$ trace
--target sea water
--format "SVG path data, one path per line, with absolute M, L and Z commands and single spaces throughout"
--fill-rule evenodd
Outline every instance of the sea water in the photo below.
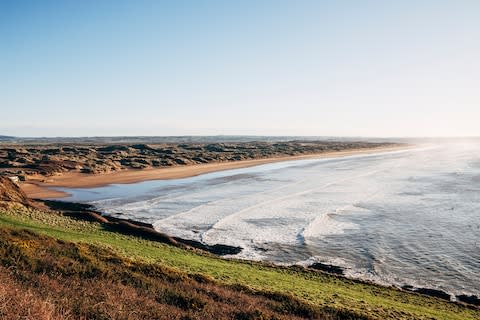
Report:
M 235 258 L 270 261 L 275 263 L 308 265 L 317 261 L 344 267 L 346 276 L 370 280 L 383 284 L 400 286 L 409 285 L 443 290 L 452 294 L 480 294 L 480 143 L 469 142 L 419 146 L 412 149 L 346 157 L 287 161 L 241 169 L 222 171 L 183 179 L 150 181 L 132 184 L 119 184 L 89 189 L 61 189 L 73 195 L 67 200 L 91 203 L 105 213 L 152 223 L 157 230 L 174 236 L 201 241 L 207 244 L 223 244 L 240 246 L 244 249 Z

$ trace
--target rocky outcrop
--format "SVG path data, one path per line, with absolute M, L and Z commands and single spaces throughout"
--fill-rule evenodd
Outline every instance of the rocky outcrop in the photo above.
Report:
M 164 233 L 156 231 L 152 224 L 126 219 L 111 216 L 103 215 L 99 212 L 95 211 L 93 206 L 86 204 L 68 202 L 51 200 L 43 200 L 42 203 L 52 210 L 60 211 L 64 215 L 83 220 L 99 222 L 103 225 L 105 229 L 129 235 L 132 235 L 146 239 L 160 242 L 181 247 L 185 247 L 198 249 L 212 253 L 220 256 L 237 254 L 243 251 L 241 247 L 220 244 L 208 245 L 198 241 L 169 236 Z
M 480 306 L 480 298 L 475 295 L 467 295 L 461 294 L 463 295 L 457 295 L 456 297 L 457 301 L 477 306 Z
M 451 300 L 451 295 L 441 290 L 434 289 L 428 288 L 416 288 L 412 286 L 408 285 L 406 285 L 401 288 L 408 291 L 410 291 L 415 292 L 421 294 L 430 296 L 438 298 L 449 301 Z
M 328 264 L 324 264 L 319 262 L 316 262 L 308 267 L 316 270 L 320 270 L 325 272 L 334 274 L 343 275 L 344 273 L 344 271 L 342 267 L 337 266 Z
M 25 205 L 29 203 L 27 196 L 13 180 L 7 177 L 0 176 L 0 204 L 4 203 L 17 203 Z

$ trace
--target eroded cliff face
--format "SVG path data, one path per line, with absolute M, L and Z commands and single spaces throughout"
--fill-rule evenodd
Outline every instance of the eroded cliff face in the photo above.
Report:
M 28 205 L 29 201 L 25 193 L 21 190 L 19 186 L 9 178 L 0 176 L 0 206 L 4 206 L 12 204 L 17 204 Z

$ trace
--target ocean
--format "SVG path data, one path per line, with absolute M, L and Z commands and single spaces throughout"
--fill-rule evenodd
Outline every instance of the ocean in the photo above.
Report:
M 243 247 L 242 252 L 233 258 L 267 261 L 283 265 L 308 265 L 317 262 L 341 266 L 348 277 L 370 280 L 385 285 L 438 289 L 454 295 L 464 294 L 480 296 L 480 143 L 471 142 L 457 143 L 423 144 L 411 149 L 343 157 L 289 161 L 206 174 L 185 179 L 148 181 L 134 184 L 120 184 L 88 189 L 60 189 L 72 195 L 64 200 L 90 203 L 107 214 L 152 223 L 157 230 L 174 236 L 201 241 L 207 244 L 225 244 Z

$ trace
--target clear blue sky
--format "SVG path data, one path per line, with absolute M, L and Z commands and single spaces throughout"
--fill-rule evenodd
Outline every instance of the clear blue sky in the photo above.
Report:
M 282 0 L 170 1 L 36 1 L 0 0 L 0 134 L 24 136 L 163 135 L 220 134 L 380 136 L 451 136 L 480 135 L 480 1 L 441 0 L 393 1 L 322 1 Z

